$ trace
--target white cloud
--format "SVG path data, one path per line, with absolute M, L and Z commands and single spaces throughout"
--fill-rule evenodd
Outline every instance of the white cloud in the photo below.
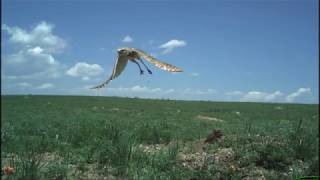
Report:
M 272 101 L 273 101 L 277 99 L 277 98 L 282 96 L 284 94 L 279 91 L 276 91 L 276 92 L 269 94 L 265 96 L 265 101 L 269 101 L 267 102 Z
M 116 88 L 109 88 L 106 90 L 117 91 L 127 92 L 144 93 L 163 94 L 168 94 L 175 93 L 187 95 L 211 95 L 216 93 L 216 91 L 212 89 L 208 89 L 204 90 L 194 89 L 188 88 L 180 90 L 170 89 L 154 88 L 149 88 L 145 86 L 141 86 L 137 85 L 130 88 L 122 88 L 124 87 Z
M 212 95 L 216 93 L 216 91 L 212 89 L 201 90 L 197 89 L 186 88 L 180 92 L 183 94 L 188 95 Z
M 78 62 L 72 67 L 66 71 L 66 74 L 71 76 L 74 77 L 81 77 L 83 81 L 84 80 L 89 80 L 90 78 L 91 77 L 100 75 L 103 71 L 103 69 L 100 65 L 96 64 L 89 64 L 85 62 Z
M 157 87 L 154 88 L 140 85 L 136 85 L 129 87 L 109 87 L 105 89 L 94 90 L 90 89 L 97 84 L 89 84 L 80 87 L 76 87 L 70 88 L 65 90 L 65 94 L 71 94 L 76 95 L 74 94 L 88 95 L 103 96 L 101 95 L 112 96 L 132 97 L 151 98 L 163 98 L 176 99 L 187 100 L 185 99 L 192 100 L 208 100 L 207 97 L 214 97 L 211 95 L 216 95 L 216 91 L 212 89 L 193 89 L 189 88 L 185 89 L 175 89 L 171 88 L 169 89 L 165 89 Z
M 126 36 L 122 39 L 122 42 L 128 42 L 126 43 L 133 42 L 133 38 L 128 35 Z
M 2 26 L 2 30 L 8 34 L 9 42 L 19 51 L 9 54 L 3 55 L 2 60 L 5 72 L 3 77 L 7 77 L 11 79 L 32 79 L 55 78 L 60 77 L 61 73 L 64 69 L 64 65 L 60 64 L 58 60 L 54 56 L 55 53 L 61 52 L 66 46 L 66 42 L 61 38 L 53 34 L 53 25 L 43 21 L 35 26 L 29 31 L 23 29 L 19 27 L 10 27 L 4 24 Z
M 272 93 L 268 93 L 256 91 L 251 91 L 246 94 L 239 100 L 243 101 L 258 102 L 269 102 L 278 101 L 278 98 L 282 96 L 284 94 L 279 91 L 276 91 Z
M 176 91 L 173 89 L 167 89 L 169 90 L 165 90 L 164 93 L 167 94 L 174 93 Z
M 2 30 L 7 31 L 11 36 L 10 40 L 13 42 L 20 43 L 27 43 L 31 41 L 31 38 L 29 33 L 28 33 L 24 30 L 17 27 L 13 27 L 13 28 L 10 27 L 5 24 L 2 25 Z
M 15 44 L 21 45 L 24 46 L 32 46 L 36 47 L 37 46 L 44 47 L 45 50 L 51 53 L 57 52 L 58 51 L 66 47 L 66 41 L 61 38 L 53 34 L 52 32 L 55 26 L 44 21 L 38 24 L 31 30 L 29 32 L 25 30 L 18 27 L 10 27 L 4 24 L 2 26 L 2 30 L 6 31 L 9 35 L 10 36 L 9 41 Z
M 182 47 L 187 45 L 187 42 L 183 40 L 178 40 L 174 39 L 172 40 L 171 40 L 159 46 L 159 48 L 164 48 L 163 54 L 166 54 L 170 52 L 174 49 L 178 47 Z
M 17 53 L 11 54 L 3 57 L 3 64 L 6 77 L 14 77 L 17 79 L 21 78 L 21 79 L 44 78 L 55 78 L 60 76 L 63 66 L 50 54 L 43 52 L 41 47 L 36 47 L 24 50 L 25 49 L 21 50 Z
M 156 93 L 164 91 L 160 88 L 149 88 L 145 86 L 142 87 L 137 85 L 138 86 L 133 86 L 133 87 L 128 90 L 130 90 L 134 92 L 141 92 L 152 93 Z
M 199 73 L 194 72 L 189 75 L 192 77 L 198 77 L 199 75 Z
M 82 80 L 86 81 L 91 79 L 89 78 L 91 77 L 85 76 L 81 78 L 83 79 Z
M 55 86 L 51 83 L 43 83 L 45 84 L 41 84 L 41 85 L 36 88 L 38 89 L 49 89 L 54 87 Z
M 249 92 L 243 96 L 242 101 L 263 101 L 265 96 L 266 96 L 266 93 L 261 92 L 257 91 L 251 91 Z
M 300 88 L 295 92 L 290 94 L 286 97 L 286 101 L 289 102 L 293 102 L 297 99 L 296 98 L 306 95 L 311 94 L 311 89 L 309 88 Z
M 17 84 L 20 86 L 23 87 L 31 87 L 31 84 L 26 82 L 22 82 Z
M 37 54 L 41 54 L 43 51 L 43 49 L 41 47 L 37 46 L 36 47 L 29 49 L 28 50 L 29 53 Z
M 124 87 L 112 88 L 110 87 L 105 90 L 108 91 L 118 92 L 135 93 L 140 93 L 159 94 L 169 94 L 174 93 L 186 95 L 209 95 L 216 94 L 216 91 L 212 89 L 207 89 L 203 90 L 187 88 L 180 90 L 173 89 L 151 88 L 144 86 L 134 85 L 136 86 L 130 87 Z M 91 87 L 94 85 L 87 85 L 89 86 L 84 86 L 87 87 Z
M 226 95 L 229 96 L 242 96 L 243 94 L 243 92 L 239 91 L 233 91 L 229 92 L 226 92 Z
M 142 93 L 171 93 L 166 90 L 164 90 L 160 88 L 149 88 L 145 86 L 141 86 L 138 85 L 128 88 L 121 87 L 117 88 L 108 88 L 107 90 L 111 91 L 120 92 L 125 92 Z

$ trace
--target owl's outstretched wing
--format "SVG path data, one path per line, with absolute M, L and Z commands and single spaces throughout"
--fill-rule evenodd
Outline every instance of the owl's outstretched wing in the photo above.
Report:
M 164 70 L 171 72 L 180 72 L 184 71 L 182 69 L 172 65 L 158 60 L 150 55 L 149 55 L 143 51 L 135 48 L 131 48 L 135 51 L 142 57 L 148 61 L 153 64 L 157 67 Z
M 92 89 L 99 89 L 104 87 L 112 80 L 119 76 L 125 68 L 127 64 L 128 61 L 126 57 L 124 56 L 122 56 L 118 55 L 116 62 L 113 69 L 112 75 L 105 81 L 101 84 L 91 88 Z

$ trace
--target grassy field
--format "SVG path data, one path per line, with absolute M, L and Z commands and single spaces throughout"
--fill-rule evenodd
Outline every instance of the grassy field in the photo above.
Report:
M 40 96 L 26 95 L 24 96 L 2 96 L 1 109 L 1 162 L 2 168 L 9 166 L 14 167 L 16 171 L 11 175 L 2 175 L 3 179 L 35 180 L 40 179 L 172 179 L 292 179 L 302 176 L 319 175 L 319 122 L 318 105 L 218 102 L 192 101 L 154 100 L 132 98 L 68 96 Z M 204 144 L 203 142 L 212 129 L 220 129 L 223 134 L 222 138 L 212 144 Z

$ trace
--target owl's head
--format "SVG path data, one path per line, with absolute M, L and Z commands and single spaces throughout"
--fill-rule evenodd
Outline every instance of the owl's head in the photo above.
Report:
M 120 54 L 127 55 L 130 51 L 129 52 L 128 48 L 121 48 L 117 49 L 117 52 Z
M 119 55 L 121 56 L 125 56 L 129 59 L 135 59 L 139 58 L 139 54 L 132 48 L 130 48 L 124 47 L 126 48 L 121 48 L 117 49 Z

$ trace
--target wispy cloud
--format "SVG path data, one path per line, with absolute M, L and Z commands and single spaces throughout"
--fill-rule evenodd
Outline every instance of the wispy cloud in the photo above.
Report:
M 226 95 L 229 96 L 242 96 L 244 93 L 240 91 L 232 91 L 230 92 L 226 92 Z
M 17 84 L 20 86 L 23 87 L 31 87 L 31 84 L 26 82 L 22 82 Z
M 146 86 L 142 86 L 137 85 L 130 87 L 124 87 L 112 88 L 108 88 L 107 91 L 117 92 L 128 93 L 138 93 L 157 94 L 166 92 L 166 90 L 159 88 L 150 88 Z
M 196 72 L 194 72 L 189 75 L 192 77 L 198 77 L 200 74 Z
M 164 49 L 163 54 L 166 54 L 172 52 L 175 48 L 179 47 L 183 47 L 187 45 L 187 42 L 183 40 L 178 40 L 175 39 L 171 40 L 159 46 L 159 48 L 163 48 Z
M 141 86 L 137 85 L 129 88 L 120 87 L 118 88 L 108 88 L 107 91 L 127 92 L 144 93 L 163 94 L 168 94 L 175 93 L 187 95 L 211 95 L 216 93 L 216 91 L 212 89 L 207 89 L 203 90 L 197 89 L 188 88 L 182 89 L 170 89 L 154 88 L 150 88 L 146 86 Z
M 160 87 L 153 88 L 145 86 L 136 85 L 131 87 L 118 87 L 114 88 L 110 87 L 104 90 L 99 91 L 95 91 L 88 89 L 95 85 L 87 85 L 79 89 L 74 89 L 73 93 L 83 93 L 91 95 L 98 93 L 101 95 L 110 95 L 123 96 L 134 97 L 136 96 L 148 98 L 148 97 L 157 98 L 165 98 L 163 97 L 169 98 L 178 99 L 186 97 L 189 99 L 196 99 L 196 97 L 203 97 L 210 96 L 216 94 L 216 90 L 212 89 L 194 89 L 190 88 L 180 89 L 174 89 L 172 88 L 168 89 L 158 88 Z
M 129 43 L 129 42 L 133 42 L 133 38 L 130 36 L 129 35 L 125 36 L 122 40 L 122 42 Z
M 309 95 L 311 94 L 311 89 L 309 88 L 300 88 L 295 92 L 290 94 L 286 97 L 286 101 L 289 102 L 293 102 L 298 98 L 302 96 Z
M 258 102 L 271 102 L 280 100 L 278 98 L 284 95 L 282 94 L 284 93 L 279 92 L 281 91 L 276 91 L 272 93 L 269 93 L 257 91 L 251 91 L 246 94 L 240 99 L 241 101 Z
M 198 89 L 186 88 L 184 89 L 180 92 L 178 92 L 186 95 L 212 95 L 216 93 L 217 92 L 213 89 L 208 89 L 202 90 Z
M 54 87 L 55 86 L 51 83 L 43 83 L 45 84 L 41 84 L 41 85 L 36 88 L 38 89 L 49 89 Z
M 66 71 L 66 74 L 73 77 L 81 77 L 83 81 L 84 80 L 89 80 L 90 78 L 91 77 L 100 75 L 103 71 L 103 69 L 100 65 L 96 64 L 89 64 L 85 62 L 78 62 L 72 67 Z

